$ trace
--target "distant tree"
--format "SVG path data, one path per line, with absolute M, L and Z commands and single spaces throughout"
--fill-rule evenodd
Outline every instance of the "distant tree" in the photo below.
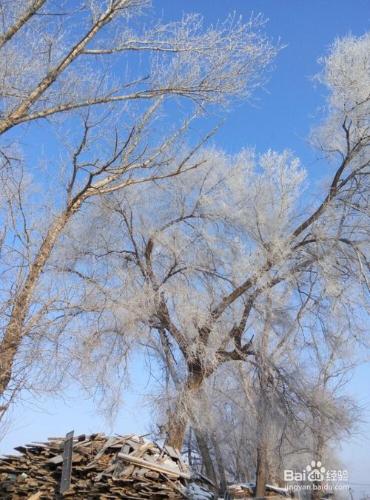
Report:
M 343 441 L 356 429 L 360 416 L 360 409 L 353 399 L 346 395 L 345 389 L 354 369 L 358 362 L 358 356 L 354 355 L 358 349 L 354 340 L 349 338 L 346 329 L 335 323 L 321 321 L 322 329 L 317 326 L 305 338 L 305 350 L 308 362 L 307 373 L 303 379 L 304 389 L 298 391 L 302 399 L 302 419 L 305 424 L 309 453 L 315 460 L 330 465 L 338 458 L 333 455 L 331 448 L 334 443 Z M 320 489 L 314 489 L 311 496 L 312 500 L 320 499 Z M 324 342 L 323 337 L 329 337 L 329 342 Z
M 67 311 L 70 298 L 58 294 L 50 274 L 49 261 L 70 220 L 81 210 L 88 200 L 135 185 L 173 176 L 195 167 L 191 153 L 175 166 L 172 161 L 172 155 L 192 121 L 209 104 L 221 105 L 236 97 L 248 97 L 262 81 L 262 71 L 277 52 L 260 31 L 264 20 L 257 16 L 246 23 L 232 16 L 215 27 L 205 28 L 201 16 L 187 15 L 179 21 L 166 23 L 141 17 L 149 3 L 145 0 L 128 0 L 80 1 L 61 5 L 51 0 L 1 0 L 0 55 L 0 172 L 2 183 L 0 206 L 2 251 L 0 265 L 1 276 L 0 385 L 1 406 L 4 411 L 16 388 L 26 385 L 37 360 L 47 348 L 42 342 L 63 329 L 70 316 Z M 170 97 L 185 101 L 182 110 L 176 110 L 167 103 Z

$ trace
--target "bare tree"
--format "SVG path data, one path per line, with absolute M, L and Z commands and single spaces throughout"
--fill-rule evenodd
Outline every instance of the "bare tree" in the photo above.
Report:
M 165 25 L 155 20 L 144 28 L 133 17 L 145 13 L 146 0 L 116 0 L 78 2 L 68 11 L 51 1 L 4 1 L 0 3 L 1 22 L 0 35 L 0 96 L 1 172 L 6 175 L 2 238 L 3 248 L 1 267 L 3 282 L 1 301 L 2 319 L 0 342 L 0 396 L 4 397 L 27 378 L 25 372 L 39 353 L 30 346 L 40 344 L 41 332 L 62 331 L 66 320 L 78 314 L 57 296 L 48 269 L 48 262 L 67 225 L 89 200 L 131 186 L 171 177 L 197 166 L 192 158 L 197 146 L 175 166 L 172 161 L 175 145 L 187 131 L 193 118 L 209 104 L 222 104 L 236 97 L 248 97 L 261 81 L 261 73 L 277 51 L 260 32 L 263 21 L 259 16 L 246 23 L 231 17 L 216 27 L 204 28 L 202 19 L 195 14 Z M 182 113 L 173 113 L 167 102 L 172 96 L 185 101 Z

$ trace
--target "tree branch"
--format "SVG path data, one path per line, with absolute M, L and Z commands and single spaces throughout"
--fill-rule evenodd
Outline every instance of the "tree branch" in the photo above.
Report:
M 2 35 L 0 37 L 0 49 L 9 41 L 10 41 L 15 34 L 23 27 L 38 10 L 42 7 L 46 0 L 34 0 L 29 7 L 19 18 L 13 25 L 9 27 L 7 31 Z

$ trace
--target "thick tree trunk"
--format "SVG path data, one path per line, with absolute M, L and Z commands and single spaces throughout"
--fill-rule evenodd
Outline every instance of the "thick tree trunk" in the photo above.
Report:
M 267 448 L 265 443 L 260 443 L 257 449 L 257 456 L 256 479 L 256 487 L 255 496 L 259 498 L 265 497 L 266 491 L 265 487 L 268 475 L 267 466 Z
M 186 430 L 189 422 L 190 415 L 188 407 L 188 402 L 191 397 L 200 387 L 204 379 L 204 375 L 200 372 L 196 372 L 189 375 L 184 387 L 179 395 L 174 408 L 170 415 L 166 425 L 167 435 L 166 444 L 167 444 L 181 451 L 184 442 Z
M 183 445 L 184 440 L 187 427 L 188 420 L 185 416 L 181 415 L 176 415 L 176 412 L 173 412 L 170 417 L 166 425 L 167 429 L 167 436 L 166 443 L 176 449 L 181 450 Z
M 3 337 L 0 344 L 0 398 L 4 395 L 12 378 L 13 367 L 16 355 L 25 333 L 24 328 L 24 324 L 27 316 L 34 292 L 47 261 L 50 256 L 56 242 L 74 210 L 67 210 L 55 218 L 48 230 L 44 238 L 37 254 L 30 266 L 28 274 L 24 283 L 15 297 L 10 318 Z

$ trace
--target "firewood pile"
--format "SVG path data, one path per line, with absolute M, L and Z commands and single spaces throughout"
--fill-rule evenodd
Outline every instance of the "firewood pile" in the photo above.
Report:
M 254 497 L 254 493 L 255 485 L 252 483 L 240 483 L 242 484 L 237 484 L 229 485 L 227 489 L 229 496 L 233 499 L 253 498 Z
M 240 499 L 255 498 L 255 483 L 242 483 L 238 484 L 229 485 L 227 489 L 230 498 L 235 499 Z M 266 484 L 266 491 L 265 496 L 273 499 L 281 499 L 290 496 L 289 492 L 287 489 L 272 485 Z
M 4 500 L 16 500 L 20 499 L 37 500 L 61 498 L 76 499 L 115 499 L 119 498 L 132 499 L 177 499 L 186 498 L 186 485 L 190 475 L 187 467 L 176 450 L 168 446 L 163 448 L 156 444 L 136 435 L 109 437 L 102 434 L 88 436 L 84 435 L 72 438 L 70 445 L 71 452 L 67 485 L 66 491 L 61 490 L 62 475 L 65 475 L 66 443 L 65 438 L 50 438 L 47 442 L 31 444 L 14 448 L 21 454 L 17 456 L 7 455 L 0 459 L 0 498 Z

